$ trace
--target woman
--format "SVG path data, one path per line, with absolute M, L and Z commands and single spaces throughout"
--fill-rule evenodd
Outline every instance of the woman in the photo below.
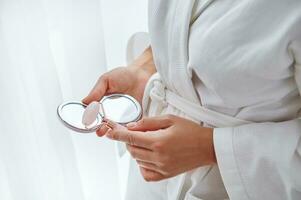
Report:
M 180 1 L 152 0 L 149 4 L 149 31 L 152 45 L 134 62 L 126 68 L 118 68 L 101 76 L 93 90 L 83 101 L 88 103 L 110 93 L 124 93 L 134 96 L 143 104 L 145 114 L 143 119 L 137 123 L 128 124 L 126 129 L 115 124 L 112 130 L 103 127 L 96 133 L 100 136 L 106 135 L 112 139 L 124 142 L 133 158 L 130 169 L 129 184 L 127 195 L 128 200 L 142 199 L 146 200 L 187 199 L 231 199 L 235 200 L 252 199 L 301 199 L 301 122 L 299 118 L 301 107 L 300 89 L 301 85 L 301 1 L 297 0 L 232 0 L 218 1 L 202 0 Z

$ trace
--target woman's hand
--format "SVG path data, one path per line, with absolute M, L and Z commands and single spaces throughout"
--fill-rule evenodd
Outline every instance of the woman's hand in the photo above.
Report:
M 203 127 L 198 124 L 186 119 L 170 115 L 150 118 L 145 118 L 136 123 L 130 123 L 127 128 L 125 128 L 112 122 L 108 122 L 111 129 L 106 133 L 109 138 L 127 143 L 127 148 L 131 155 L 137 162 L 140 167 L 141 173 L 146 181 L 157 181 L 175 176 L 201 166 L 210 165 L 216 163 L 213 141 L 213 129 Z
M 152 52 L 150 47 L 145 52 L 128 67 L 120 67 L 106 73 L 101 76 L 98 80 L 96 84 L 87 97 L 82 100 L 84 104 L 89 104 L 93 101 L 99 101 L 105 95 L 116 93 L 121 93 L 130 95 L 137 99 L 141 103 L 145 87 L 148 80 L 156 71 L 154 66 Z M 106 133 L 107 128 L 103 126 L 103 127 L 96 132 L 98 136 L 102 136 Z
M 130 67 L 119 67 L 108 72 L 103 74 L 98 80 L 96 84 L 87 97 L 83 99 L 83 102 L 87 104 L 91 103 L 93 101 L 98 101 L 105 95 L 116 93 L 121 93 L 131 95 L 139 101 L 141 101 L 146 83 L 148 80 L 149 76 L 142 71 L 138 68 Z

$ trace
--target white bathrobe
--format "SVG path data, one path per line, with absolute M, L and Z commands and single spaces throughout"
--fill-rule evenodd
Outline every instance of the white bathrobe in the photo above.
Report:
M 143 103 L 145 115 L 152 116 L 170 113 L 194 120 L 202 125 L 214 127 L 214 142 L 218 165 L 212 166 L 205 166 L 170 179 L 150 184 L 144 181 L 134 160 L 131 161 L 126 200 L 198 200 L 229 199 L 234 200 L 257 199 L 268 200 L 301 199 L 301 123 L 300 118 L 301 100 L 300 96 L 301 82 L 301 0 L 151 0 L 149 6 L 149 29 L 151 44 L 158 73 L 153 76 L 146 87 Z

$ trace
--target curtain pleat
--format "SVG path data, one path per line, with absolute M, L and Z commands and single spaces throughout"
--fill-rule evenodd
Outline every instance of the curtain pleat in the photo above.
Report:
M 137 9 L 146 10 L 147 0 L 141 1 L 135 0 L 126 4 L 121 0 L 108 1 L 100 0 L 0 0 L 0 167 L 0 200 L 98 200 L 102 199 L 115 200 L 121 200 L 119 172 L 114 143 L 105 138 L 99 138 L 94 134 L 78 134 L 68 130 L 57 120 L 56 109 L 60 103 L 70 100 L 81 100 L 90 90 L 100 75 L 107 70 L 107 63 L 125 64 L 125 55 L 126 38 L 136 31 L 145 31 L 146 23 L 146 13 L 139 19 L 132 14 L 126 15 L 129 10 Z M 123 5 L 123 16 L 118 29 L 118 22 L 121 12 L 115 13 L 119 5 Z M 130 26 L 122 27 L 125 22 L 132 22 Z M 119 38 L 123 38 L 119 45 L 115 41 Z

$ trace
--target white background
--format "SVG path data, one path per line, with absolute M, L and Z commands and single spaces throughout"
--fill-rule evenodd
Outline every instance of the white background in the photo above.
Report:
M 86 135 L 71 133 L 60 124 L 56 117 L 56 106 L 65 100 L 79 100 L 87 94 L 99 76 L 108 69 L 125 65 L 125 49 L 128 38 L 137 31 L 147 31 L 147 0 L 26 0 L 0 0 L 0 104 L 2 108 L 0 115 L 0 200 L 120 200 L 125 189 L 126 177 L 124 177 L 126 166 L 123 162 L 121 168 L 117 168 L 117 162 L 114 143 L 104 138 L 98 138 L 94 134 Z

